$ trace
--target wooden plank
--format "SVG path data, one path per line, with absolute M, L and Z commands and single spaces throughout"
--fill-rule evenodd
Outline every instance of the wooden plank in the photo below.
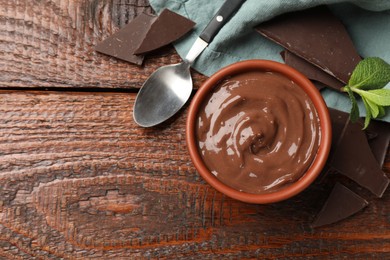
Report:
M 332 175 L 322 183 L 318 182 L 302 193 L 292 199 L 272 205 L 256 205 L 246 204 L 227 198 L 202 181 L 192 164 L 188 155 L 184 138 L 186 110 L 164 126 L 148 129 L 137 127 L 132 119 L 132 110 L 135 94 L 115 93 L 86 93 L 3 91 L 0 95 L 0 257 L 23 259 L 40 258 L 92 258 L 103 259 L 116 258 L 165 259 L 180 258 L 209 259 L 218 258 L 292 258 L 301 257 L 324 258 L 386 258 L 390 253 L 390 193 L 386 192 L 382 199 L 378 199 L 363 190 L 354 189 L 371 203 L 368 208 L 351 218 L 333 225 L 313 230 L 310 224 L 338 178 Z M 389 154 L 384 169 L 389 172 Z
M 147 0 L 113 0 L 109 1 L 87 0 L 56 0 L 52 1 L 30 0 L 0 0 L 0 88 L 43 88 L 117 88 L 136 89 L 140 88 L 147 77 L 160 66 L 180 62 L 180 58 L 172 48 L 163 49 L 146 58 L 144 66 L 138 66 L 94 52 L 94 46 L 124 26 L 141 12 L 149 13 L 153 12 Z M 194 83 L 197 88 L 205 78 L 194 71 Z

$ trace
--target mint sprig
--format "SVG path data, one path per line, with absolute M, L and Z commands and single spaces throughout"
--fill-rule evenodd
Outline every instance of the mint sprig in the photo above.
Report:
M 368 126 L 372 118 L 378 118 L 384 116 L 385 112 L 384 106 L 390 106 L 390 89 L 383 89 L 390 81 L 390 65 L 383 60 L 377 57 L 371 57 L 361 60 L 354 70 L 348 83 L 345 87 L 342 88 L 342 91 L 347 92 L 350 98 L 352 105 L 350 115 L 350 120 L 355 123 L 358 119 L 360 114 L 356 99 L 356 94 L 362 98 L 366 111 L 366 116 L 364 124 L 364 130 Z

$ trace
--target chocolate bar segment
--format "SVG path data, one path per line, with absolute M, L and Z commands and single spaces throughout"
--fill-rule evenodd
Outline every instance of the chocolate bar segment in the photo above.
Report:
M 180 38 L 190 31 L 195 25 L 194 22 L 180 15 L 173 12 L 168 9 L 164 9 L 155 21 L 151 26 L 143 40 L 134 52 L 134 54 L 143 54 L 143 53 L 155 50 L 172 42 Z
M 194 27 L 195 23 L 190 20 L 167 9 L 164 9 L 158 18 L 157 16 L 148 15 L 143 13 L 139 15 L 128 24 L 117 32 L 96 46 L 95 50 L 101 53 L 115 57 L 138 65 L 142 64 L 144 57 L 143 53 L 155 50 L 180 38 Z
M 327 86 L 320 82 L 316 81 L 312 81 L 313 85 L 320 91 L 323 89 L 327 87 Z
M 331 224 L 342 220 L 358 212 L 367 206 L 368 202 L 358 195 L 340 183 L 336 183 L 336 184 L 326 202 L 321 210 L 312 224 L 312 227 L 318 227 Z
M 144 38 L 151 25 L 156 18 L 156 17 L 142 13 L 135 18 L 129 23 L 124 27 L 96 46 L 95 45 L 95 50 L 101 53 L 112 56 L 116 58 L 136 64 L 141 65 L 143 61 L 144 57 L 143 55 L 135 55 L 133 54 L 136 48 L 137 48 Z
M 356 50 L 344 26 L 339 19 L 334 16 L 326 6 L 320 6 L 302 11 L 284 14 L 261 24 L 256 27 L 256 31 L 271 40 L 279 44 L 293 53 L 306 60 L 312 64 L 320 68 L 327 73 L 335 77 L 345 84 L 347 83 L 353 70 L 361 59 Z
M 311 80 L 319 82 L 329 87 L 338 91 L 345 86 L 345 84 L 325 72 L 319 68 L 313 65 L 302 58 L 296 55 L 289 51 L 284 51 L 284 55 L 282 55 L 284 61 L 288 65 L 294 68 L 299 71 Z
M 349 114 L 335 109 L 329 108 L 328 108 L 332 124 L 332 142 L 331 149 L 328 162 L 329 162 L 331 158 L 335 158 L 332 160 L 336 160 L 339 159 L 333 156 L 335 152 L 342 134 L 344 127 L 349 119 Z
M 347 120 L 340 135 L 339 139 L 333 143 L 334 147 L 332 149 L 332 156 L 330 160 L 330 166 L 342 174 L 355 181 L 361 186 L 366 188 L 378 197 L 382 197 L 383 194 L 388 186 L 390 181 L 382 170 L 377 160 L 374 156 L 368 143 L 366 134 L 362 129 L 362 124 L 358 123 L 353 123 Z
M 378 162 L 380 167 L 382 167 L 385 159 L 388 147 L 390 140 L 390 123 L 382 121 L 375 120 L 371 120 L 371 121 L 366 131 L 368 142 L 370 146 L 374 156 Z
M 368 128 L 364 131 L 367 138 L 370 149 L 378 163 L 380 168 L 382 168 L 387 151 L 390 139 L 390 123 L 376 120 L 372 120 Z M 332 108 L 328 108 L 332 124 L 332 144 L 331 153 L 329 158 L 333 158 L 334 149 L 337 145 L 342 133 L 343 129 L 345 125 L 349 119 L 349 114 Z M 363 129 L 363 119 L 358 119 L 362 127 Z M 354 149 L 354 147 L 350 147 L 350 149 Z M 335 157 L 334 160 L 338 160 Z

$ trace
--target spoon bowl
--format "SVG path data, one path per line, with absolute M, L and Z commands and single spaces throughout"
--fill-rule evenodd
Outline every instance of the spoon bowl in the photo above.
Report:
M 155 71 L 147 80 L 143 85 L 149 87 L 142 87 L 139 92 L 135 101 L 134 110 L 138 112 L 133 114 L 135 122 L 141 126 L 146 127 L 150 127 L 155 125 L 161 123 L 179 111 L 189 98 L 191 94 L 193 86 L 190 70 L 190 63 L 185 60 L 181 63 L 164 66 Z M 164 99 L 164 103 L 160 101 Z

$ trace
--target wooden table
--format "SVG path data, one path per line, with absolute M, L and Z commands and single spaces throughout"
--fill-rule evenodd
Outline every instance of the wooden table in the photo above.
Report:
M 390 258 L 390 190 L 380 199 L 346 179 L 336 175 L 317 182 L 305 191 L 292 199 L 272 205 L 254 205 L 238 202 L 222 195 L 203 181 L 193 166 L 186 148 L 184 128 L 187 108 L 167 124 L 150 129 L 139 128 L 132 120 L 132 108 L 137 90 L 148 76 L 159 66 L 176 62 L 180 59 L 172 48 L 167 48 L 147 58 L 143 67 L 133 65 L 95 53 L 92 47 L 142 12 L 152 13 L 147 1 L 117 0 L 0 0 L 0 259 L 155 259 L 189 258 L 193 259 L 304 258 Z M 310 225 L 337 180 L 344 182 L 371 203 L 365 210 L 342 222 L 312 230 Z M 194 72 L 195 85 L 199 86 L 205 77 Z M 384 167 L 385 172 L 390 173 L 390 156 L 389 151 Z

